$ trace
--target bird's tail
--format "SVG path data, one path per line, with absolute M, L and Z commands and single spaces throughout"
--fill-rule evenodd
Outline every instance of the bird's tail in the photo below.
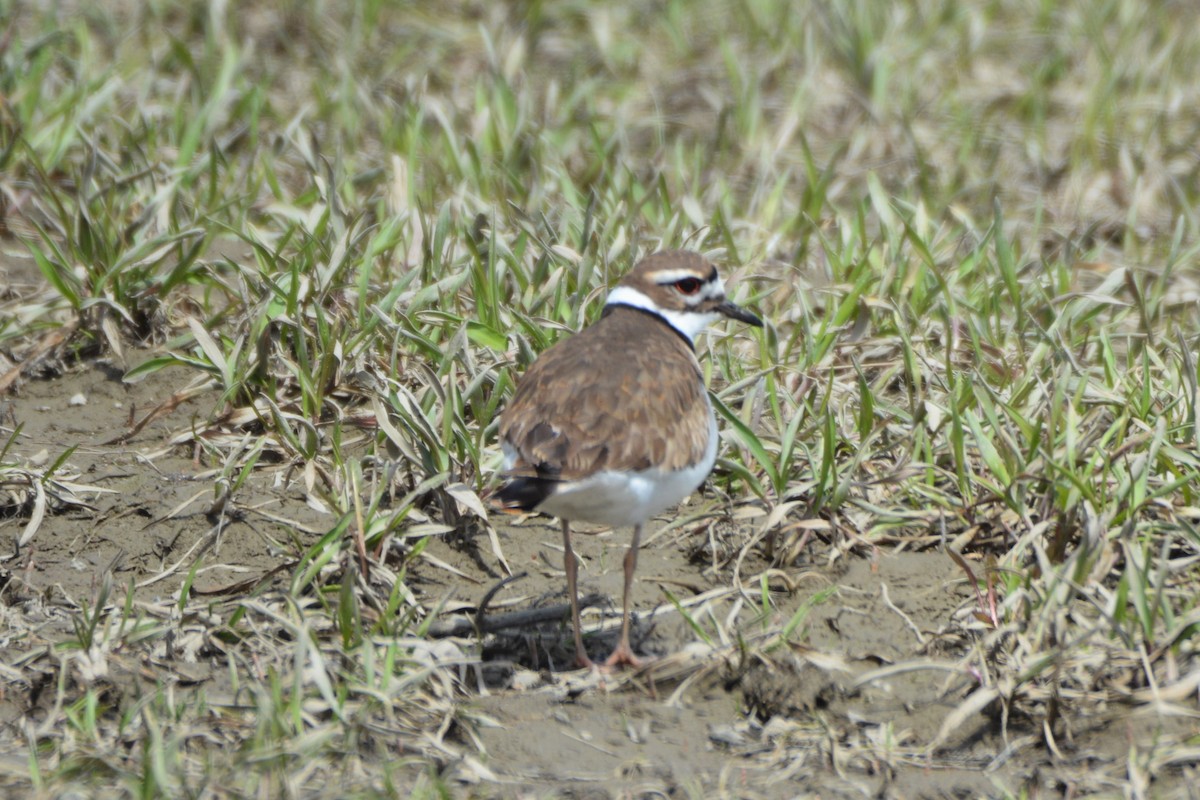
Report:
M 558 481 L 545 478 L 529 476 L 514 476 L 509 478 L 497 488 L 490 498 L 491 504 L 500 511 L 511 513 L 532 512 L 555 491 Z

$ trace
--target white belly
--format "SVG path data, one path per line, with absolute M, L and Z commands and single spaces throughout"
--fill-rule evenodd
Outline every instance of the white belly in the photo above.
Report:
M 604 471 L 575 482 L 565 483 L 539 506 L 538 510 L 561 518 L 615 526 L 630 526 L 644 522 L 666 509 L 674 506 L 698 488 L 711 471 L 716 459 L 718 438 L 715 418 L 710 410 L 708 443 L 702 459 L 690 467 L 674 472 L 665 472 L 656 468 L 634 472 Z

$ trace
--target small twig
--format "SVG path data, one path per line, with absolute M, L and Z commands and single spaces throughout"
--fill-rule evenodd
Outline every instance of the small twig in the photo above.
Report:
M 189 594 L 200 596 L 240 595 L 250 594 L 266 581 L 276 575 L 297 566 L 298 561 L 290 561 L 278 565 L 258 576 L 224 587 L 204 590 L 192 587 Z
M 105 445 L 112 445 L 123 444 L 130 440 L 152 422 L 169 414 L 185 402 L 207 391 L 217 388 L 218 384 L 217 380 L 207 380 L 174 393 L 144 416 L 140 421 L 135 424 L 131 425 L 129 429 L 99 443 Z
M 561 620 L 569 616 L 571 607 L 567 604 L 557 605 L 502 614 L 489 614 L 485 620 L 479 620 L 477 615 L 472 619 L 462 617 L 434 622 L 428 630 L 428 636 L 435 638 L 444 638 L 458 636 L 467 636 L 475 632 L 490 633 L 505 629 L 529 627 L 544 623 Z M 580 599 L 580 609 L 603 605 L 606 603 L 606 598 L 599 594 L 591 594 Z
M 528 576 L 528 571 L 523 571 L 517 574 L 512 575 L 497 582 L 483 597 L 478 604 L 474 619 L 475 623 L 476 634 L 481 637 L 488 607 L 491 601 L 497 593 L 507 585 Z
M 207 551 L 217 540 L 224 526 L 220 520 L 215 524 L 194 543 L 174 564 L 162 571 L 136 584 L 137 588 L 145 588 L 169 577 L 177 571 L 188 562 L 194 551 L 198 557 Z
M 889 595 L 886 583 L 880 583 L 881 596 L 886 606 L 903 619 L 906 624 L 914 633 L 920 645 L 924 646 L 926 641 L 919 628 L 904 612 L 891 601 Z

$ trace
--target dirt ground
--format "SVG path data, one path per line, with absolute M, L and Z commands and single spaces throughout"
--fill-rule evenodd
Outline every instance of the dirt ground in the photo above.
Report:
M 1112 716 L 1073 720 L 1050 751 L 1037 724 L 1004 716 L 998 702 L 958 712 L 979 681 L 958 666 L 973 644 L 967 628 L 976 601 L 961 569 L 944 553 L 889 551 L 795 565 L 768 573 L 774 608 L 761 614 L 761 584 L 736 587 L 723 554 L 754 529 L 751 521 L 729 519 L 718 498 L 704 497 L 677 513 L 685 522 L 650 535 L 638 569 L 636 647 L 659 658 L 654 669 L 603 680 L 566 669 L 570 630 L 559 621 L 486 637 L 476 681 L 465 680 L 464 715 L 475 722 L 461 743 L 479 753 L 475 759 L 441 767 L 444 780 L 475 796 L 661 797 L 700 796 L 773 797 L 813 796 L 966 797 L 1022 793 L 1071 796 L 1081 787 L 1120 790 L 1130 740 L 1185 729 L 1167 719 Z M 63 375 L 29 382 L 0 402 L 3 435 L 22 427 L 8 460 L 40 465 L 74 445 L 64 469 L 75 484 L 104 491 L 79 493 L 85 504 L 52 511 L 27 546 L 16 553 L 12 546 L 28 519 L 8 508 L 0 519 L 5 613 L 19 613 L 31 598 L 70 609 L 92 601 L 106 571 L 120 588 L 133 582 L 137 598 L 165 600 L 176 596 L 198 556 L 195 589 L 207 592 L 268 576 L 280 566 L 287 541 L 314 542 L 333 520 L 309 507 L 297 487 L 252 476 L 241 505 L 251 509 L 213 536 L 213 471 L 187 447 L 169 445 L 170 438 L 213 410 L 210 395 L 186 403 L 125 442 L 106 445 L 136 417 L 178 389 L 186 376 L 167 370 L 130 386 L 116 364 L 96 361 L 69 367 Z M 498 527 L 498 540 L 511 567 L 528 575 L 495 591 L 488 612 L 499 614 L 564 603 L 559 531 L 551 519 L 531 518 Z M 432 543 L 411 581 L 426 607 L 473 608 L 500 582 L 503 572 L 486 543 L 448 535 Z M 600 597 L 584 621 L 606 631 L 589 639 L 593 654 L 602 657 L 614 642 L 627 531 L 578 536 L 582 592 Z M 742 659 L 737 639 L 777 629 L 821 592 L 787 645 Z M 17 726 L 31 706 L 10 688 L 0 709 L 0 725 Z M 70 632 L 66 616 L 46 619 L 42 640 Z M 203 688 L 223 667 L 195 671 L 193 689 Z M 741 564 L 741 577 L 764 573 L 768 563 Z M 668 592 L 694 617 L 690 624 L 669 599 Z M 1157 786 L 1173 794 L 1183 786 Z

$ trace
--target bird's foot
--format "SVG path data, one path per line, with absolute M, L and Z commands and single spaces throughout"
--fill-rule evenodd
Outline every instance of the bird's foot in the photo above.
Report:
M 646 664 L 646 661 L 636 656 L 627 641 L 622 641 L 605 662 L 602 666 L 608 671 L 615 671 L 615 669 L 623 666 L 627 666 L 636 669 L 640 668 Z
M 576 667 L 580 669 L 586 669 L 601 675 L 608 675 L 616 673 L 623 667 L 638 669 L 644 666 L 648 661 L 635 655 L 628 646 L 624 647 L 619 647 L 604 662 L 598 663 L 594 661 L 584 653 L 577 653 L 574 662 Z

